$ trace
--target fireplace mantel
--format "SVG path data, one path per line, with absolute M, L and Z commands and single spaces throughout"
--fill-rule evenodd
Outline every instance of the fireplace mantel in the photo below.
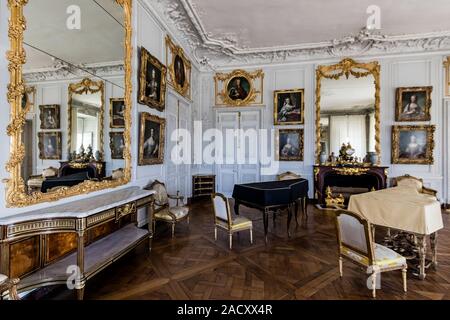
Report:
M 388 167 L 376 166 L 368 166 L 350 165 L 342 166 L 320 165 L 314 165 L 314 185 L 315 197 L 320 205 L 325 205 L 326 189 L 329 187 L 344 188 L 367 189 L 367 191 L 385 189 L 387 186 L 387 173 Z

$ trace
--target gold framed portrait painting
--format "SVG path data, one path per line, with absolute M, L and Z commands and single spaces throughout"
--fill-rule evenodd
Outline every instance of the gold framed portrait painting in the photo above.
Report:
M 236 106 L 259 105 L 263 105 L 263 86 L 264 74 L 262 70 L 257 70 L 253 72 L 248 72 L 244 70 L 235 70 L 230 73 L 217 73 L 215 77 L 215 104 L 219 106 L 223 105 L 226 106 Z
M 140 117 L 140 128 L 139 151 L 139 165 L 147 165 L 164 164 L 165 132 L 166 120 L 162 118 L 143 112 Z
M 116 160 L 120 160 L 124 159 L 124 153 L 125 145 L 124 136 L 123 132 L 111 132 L 109 133 L 110 137 L 110 141 L 111 159 Z
M 150 54 L 146 49 L 142 47 L 140 57 L 139 95 L 139 103 L 144 104 L 159 111 L 164 111 L 165 107 L 166 80 L 167 68 L 155 57 Z
M 39 158 L 42 160 L 61 160 L 62 156 L 62 132 L 57 131 L 47 132 L 38 132 L 39 144 Z
M 110 127 L 113 128 L 125 128 L 125 120 L 124 116 L 125 112 L 125 103 L 124 98 L 110 98 Z
M 431 121 L 431 116 L 430 111 L 432 103 L 431 95 L 433 88 L 432 86 L 426 86 L 424 87 L 405 87 L 397 88 L 396 93 L 396 105 L 395 120 L 399 122 L 424 121 Z
M 274 125 L 298 125 L 304 123 L 304 89 L 294 89 L 292 90 L 282 90 L 274 92 Z
M 393 126 L 392 131 L 392 164 L 433 164 L 434 162 L 433 154 L 434 146 L 434 137 L 435 125 L 420 125 L 416 126 L 412 125 L 399 125 L 397 126 Z
M 61 129 L 60 118 L 60 105 L 41 105 L 39 106 L 40 112 L 40 129 L 45 130 L 50 130 Z
M 276 133 L 275 142 L 276 150 L 276 161 L 303 161 L 304 157 L 304 129 L 278 129 Z
M 189 99 L 191 98 L 191 87 L 191 62 L 187 58 L 184 53 L 183 49 L 179 46 L 175 45 L 168 35 L 166 38 L 166 64 L 168 67 L 169 72 L 168 80 L 169 84 L 181 95 Z

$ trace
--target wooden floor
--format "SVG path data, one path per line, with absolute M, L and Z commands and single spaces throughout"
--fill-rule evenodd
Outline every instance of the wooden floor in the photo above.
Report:
M 219 240 L 214 242 L 213 215 L 211 205 L 207 201 L 192 205 L 191 224 L 182 223 L 177 226 L 175 240 L 171 239 L 169 229 L 162 225 L 158 225 L 153 245 L 153 252 L 147 253 L 145 245 L 138 248 L 88 282 L 84 299 L 371 299 L 371 293 L 366 286 L 367 275 L 355 265 L 349 262 L 344 263 L 344 278 L 339 277 L 337 263 L 337 248 L 332 215 L 309 206 L 309 220 L 295 228 L 295 220 L 291 227 L 292 238 L 288 239 L 286 229 L 286 215 L 279 216 L 274 226 L 270 218 L 269 235 L 269 245 L 264 244 L 261 214 L 257 211 L 242 208 L 242 215 L 252 218 L 255 228 L 255 243 L 250 245 L 248 231 L 234 237 L 234 247 L 231 252 L 228 248 L 227 234 L 219 231 Z M 381 278 L 381 289 L 377 291 L 377 299 L 450 299 L 450 215 L 443 214 L 445 229 L 439 233 L 439 266 L 437 270 L 429 270 L 426 280 L 422 281 L 408 273 L 408 294 L 402 292 L 401 272 L 391 272 L 383 274 Z M 74 299 L 74 292 L 63 289 L 44 296 L 45 299 Z

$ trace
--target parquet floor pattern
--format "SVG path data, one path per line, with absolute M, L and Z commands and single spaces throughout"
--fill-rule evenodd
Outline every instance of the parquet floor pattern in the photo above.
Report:
M 176 227 L 176 236 L 172 241 L 169 229 L 162 225 L 158 225 L 151 252 L 147 251 L 145 245 L 137 248 L 87 283 L 84 299 L 227 299 L 231 300 L 252 299 L 371 299 L 371 293 L 366 285 L 367 277 L 363 270 L 349 262 L 344 262 L 344 278 L 340 278 L 338 272 L 336 239 L 332 214 L 309 206 L 309 218 L 296 227 L 294 220 L 291 226 L 291 239 L 287 238 L 286 215 L 280 215 L 274 222 L 270 218 L 269 235 L 269 245 L 264 244 L 262 219 L 260 212 L 242 207 L 241 214 L 255 221 L 254 244 L 250 245 L 248 231 L 234 236 L 234 248 L 230 251 L 228 247 L 227 234 L 219 231 L 219 239 L 214 242 L 213 213 L 209 200 L 192 204 L 191 224 L 181 223 Z M 401 272 L 384 273 L 381 278 L 381 289 L 377 291 L 377 299 L 450 299 L 450 215 L 443 213 L 445 228 L 439 235 L 439 265 L 437 270 L 428 270 L 427 278 L 423 281 L 408 273 L 408 294 L 402 292 Z M 44 297 L 48 299 L 74 299 L 73 291 L 63 290 Z M 379 229 L 378 240 L 383 237 L 383 231 Z

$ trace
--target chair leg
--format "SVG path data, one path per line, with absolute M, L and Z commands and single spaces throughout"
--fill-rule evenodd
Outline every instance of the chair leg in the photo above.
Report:
M 342 279 L 343 275 L 343 260 L 341 256 L 339 259 L 339 268 L 340 276 Z
M 188 215 L 187 220 L 187 224 L 190 224 L 190 217 Z
M 174 238 L 175 232 L 175 223 L 173 223 L 172 226 L 172 238 Z
M 156 229 L 156 220 L 153 220 L 152 224 L 153 228 L 153 233 L 155 233 Z
M 214 233 L 215 241 L 217 241 L 217 227 L 214 228 Z
M 253 244 L 253 231 L 254 230 L 250 229 L 250 243 Z
M 230 251 L 232 248 L 232 242 L 233 236 L 232 238 L 232 233 L 230 233 L 229 236 L 229 245 Z
M 376 298 L 376 287 L 377 281 L 376 283 L 377 274 L 375 271 L 372 275 L 372 294 L 373 298 Z
M 404 291 L 406 294 L 407 290 L 407 268 L 405 268 L 403 269 L 402 270 L 403 286 Z

